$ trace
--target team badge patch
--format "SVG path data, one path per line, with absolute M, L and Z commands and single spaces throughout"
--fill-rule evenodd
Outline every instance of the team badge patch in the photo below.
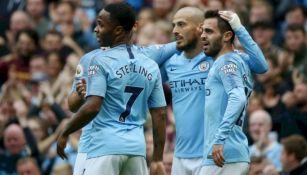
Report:
M 229 63 L 229 64 L 224 65 L 220 70 L 224 72 L 226 74 L 228 74 L 233 73 L 237 71 L 237 65 L 233 63 Z
M 83 68 L 81 64 L 78 64 L 76 70 L 75 77 L 77 77 L 78 78 L 83 76 Z
M 198 67 L 200 71 L 207 71 L 208 70 L 210 66 L 209 62 L 205 61 L 204 61 L 200 63 Z
M 96 75 L 99 69 L 98 65 L 93 65 L 89 67 L 88 74 L 89 76 L 93 76 Z

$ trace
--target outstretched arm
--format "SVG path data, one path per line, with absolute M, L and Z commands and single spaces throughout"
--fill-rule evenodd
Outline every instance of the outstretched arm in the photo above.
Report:
M 229 11 L 219 11 L 220 16 L 227 21 L 228 21 L 234 31 L 240 42 L 245 51 L 249 56 L 250 57 L 244 57 L 244 59 L 247 63 L 252 71 L 253 72 L 259 74 L 265 73 L 268 69 L 268 64 L 264 57 L 263 53 L 257 44 L 251 37 L 245 28 L 241 23 L 239 18 L 237 14 L 233 12 Z

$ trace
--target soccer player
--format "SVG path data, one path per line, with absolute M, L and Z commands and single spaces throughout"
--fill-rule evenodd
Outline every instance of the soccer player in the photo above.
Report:
M 102 50 L 104 51 L 110 49 L 107 47 L 102 47 L 89 53 L 84 55 L 77 66 L 76 71 L 75 77 L 72 88 L 72 93 L 68 97 L 68 101 L 69 107 L 72 112 L 77 112 L 84 102 L 84 97 L 85 97 L 87 77 L 88 77 L 87 72 L 90 63 L 94 55 Z M 142 52 L 146 56 L 154 60 L 158 65 L 162 64 L 165 60 L 169 58 L 176 52 L 177 52 L 175 43 L 170 43 L 163 45 L 154 45 L 144 46 L 140 47 L 140 46 L 133 45 L 134 48 Z M 89 145 L 91 138 L 91 133 L 92 123 L 88 123 L 84 128 L 83 126 L 78 147 L 78 152 L 74 168 L 74 175 L 81 175 L 83 172 L 87 155 L 87 148 Z
M 214 62 L 208 74 L 205 87 L 206 89 L 205 103 L 204 134 L 204 155 L 203 166 L 201 170 L 201 174 L 220 175 L 243 175 L 248 173 L 250 159 L 249 155 L 247 138 L 243 132 L 242 127 L 246 111 L 247 102 L 252 90 L 253 82 L 251 71 L 241 54 L 234 50 L 233 43 L 235 35 L 234 31 L 238 26 L 233 24 L 231 25 L 228 23 L 236 14 L 229 11 L 212 11 L 210 10 L 205 13 L 205 19 L 202 28 L 203 31 L 201 37 L 205 54 L 212 57 Z
M 205 91 L 205 82 L 208 76 L 209 69 L 211 68 L 213 60 L 210 56 L 204 54 L 202 50 L 203 46 L 200 37 L 201 33 L 198 28 L 204 19 L 204 13 L 199 9 L 195 7 L 186 7 L 179 10 L 175 15 L 173 19 L 173 31 L 176 41 L 177 49 L 181 51 L 177 53 L 163 64 L 161 71 L 163 81 L 168 80 L 172 94 L 172 101 L 176 127 L 176 137 L 174 157 L 172 167 L 172 175 L 197 175 L 200 171 L 202 163 L 204 135 L 204 114 L 205 96 L 208 91 Z M 251 38 L 246 30 L 242 26 L 238 17 L 232 21 L 237 24 L 236 32 L 241 43 L 248 55 L 242 54 L 248 64 L 255 73 L 262 73 L 266 71 L 268 66 L 262 53 L 258 46 Z
M 88 152 L 84 174 L 99 174 L 106 172 L 111 175 L 128 174 L 147 174 L 147 168 L 145 160 L 145 143 L 143 131 L 143 125 L 145 121 L 148 107 L 152 116 L 153 123 L 154 143 L 155 147 L 151 169 L 151 174 L 164 174 L 164 169 L 162 161 L 165 133 L 165 125 L 164 121 L 165 111 L 164 107 L 165 103 L 159 70 L 157 64 L 144 55 L 139 49 L 130 46 L 131 30 L 135 22 L 135 17 L 132 9 L 127 3 L 115 3 L 107 6 L 99 13 L 95 30 L 98 39 L 101 46 L 110 46 L 110 49 L 103 51 L 98 49 L 97 53 L 93 53 L 91 61 L 87 71 L 88 76 L 86 100 L 75 115 L 62 133 L 58 140 L 58 152 L 60 156 L 65 158 L 65 154 L 64 150 L 67 140 L 68 135 L 84 126 L 92 120 L 92 129 L 90 145 L 87 147 Z

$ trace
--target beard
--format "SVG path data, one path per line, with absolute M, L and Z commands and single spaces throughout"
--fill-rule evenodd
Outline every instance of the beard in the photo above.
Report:
M 219 38 L 215 40 L 210 42 L 209 50 L 208 48 L 206 52 L 205 50 L 204 52 L 206 55 L 211 57 L 214 58 L 218 55 L 222 48 L 222 38 Z
M 176 45 L 177 50 L 182 51 L 189 51 L 195 49 L 197 45 L 198 41 L 198 40 L 197 38 L 193 38 L 191 41 L 186 44 L 182 46 Z

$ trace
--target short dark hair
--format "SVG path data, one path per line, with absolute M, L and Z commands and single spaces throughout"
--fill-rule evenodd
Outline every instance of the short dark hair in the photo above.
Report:
M 43 39 L 44 39 L 49 35 L 55 35 L 62 39 L 63 37 L 62 33 L 59 32 L 59 31 L 52 29 L 50 30 L 49 30 L 43 35 Z
M 209 10 L 205 12 L 204 17 L 205 19 L 212 18 L 217 18 L 218 22 L 218 26 L 219 30 L 223 33 L 229 31 L 230 31 L 233 33 L 233 37 L 232 35 L 230 42 L 231 40 L 231 43 L 233 43 L 235 36 L 235 34 L 233 30 L 228 22 L 222 18 L 220 16 L 218 12 L 218 10 Z
M 32 29 L 25 29 L 18 31 L 15 38 L 16 43 L 19 39 L 19 38 L 22 34 L 26 34 L 28 36 L 33 40 L 36 47 L 39 47 L 39 37 L 36 31 Z
M 292 4 L 294 5 L 290 5 L 286 10 L 286 14 L 287 14 L 299 9 L 305 17 L 306 15 L 306 8 L 303 6 L 296 4 Z
M 136 20 L 136 16 L 134 11 L 132 7 L 128 3 L 124 2 L 119 2 L 121 3 L 112 3 L 108 5 L 104 8 L 104 10 L 110 13 L 110 18 L 111 16 L 112 21 L 116 21 L 119 25 L 123 27 L 125 31 L 131 31 L 134 25 Z
M 307 156 L 307 142 L 305 138 L 303 136 L 299 135 L 292 135 L 290 136 L 285 138 L 281 140 L 281 144 L 282 144 L 285 150 L 288 154 L 294 154 L 295 158 L 300 162 L 301 160 Z
M 294 31 L 292 32 L 297 31 L 301 31 L 305 36 L 305 30 L 304 25 L 300 24 L 289 24 L 287 27 L 286 31 Z

